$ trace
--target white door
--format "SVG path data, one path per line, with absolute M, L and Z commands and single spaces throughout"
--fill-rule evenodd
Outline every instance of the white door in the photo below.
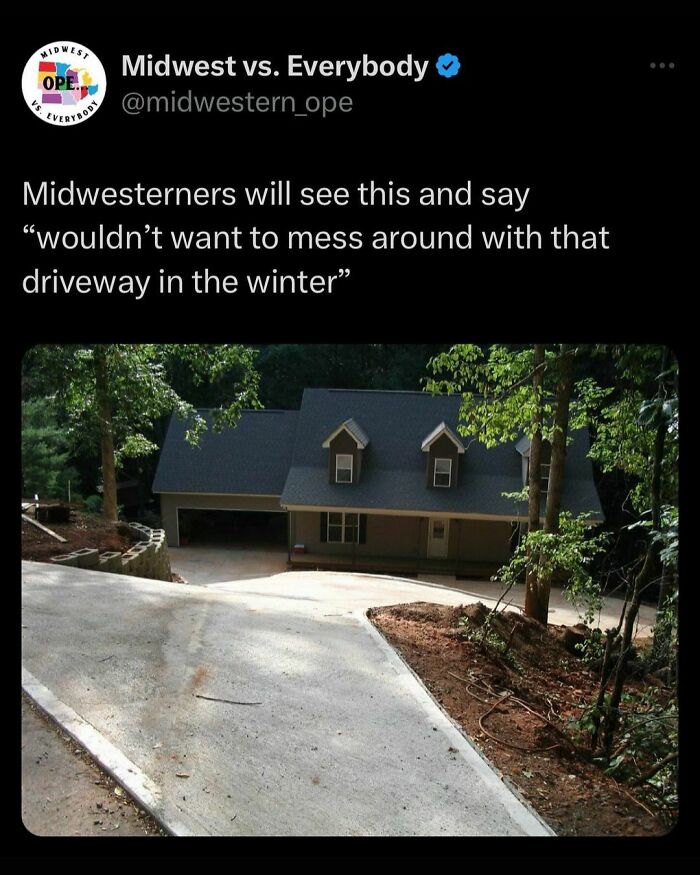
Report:
M 428 544 L 427 555 L 431 558 L 447 558 L 448 554 L 449 524 L 449 519 L 435 519 L 431 518 L 429 521 Z

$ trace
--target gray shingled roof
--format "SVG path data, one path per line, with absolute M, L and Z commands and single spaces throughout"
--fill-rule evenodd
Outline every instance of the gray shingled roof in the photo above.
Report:
M 466 451 L 460 458 L 457 488 L 437 490 L 426 487 L 426 455 L 420 451 L 423 440 L 442 420 L 458 434 L 459 396 L 435 396 L 425 393 L 408 392 L 307 389 L 304 393 L 298 423 L 294 455 L 281 499 L 281 505 L 500 515 L 513 518 L 515 503 L 502 497 L 502 492 L 517 492 L 523 488 L 521 458 L 514 443 L 487 449 L 476 441 L 464 440 Z M 321 444 L 337 426 L 348 418 L 358 419 L 372 439 L 371 445 L 364 451 L 360 483 L 351 485 L 329 484 L 327 451 Z M 563 507 L 575 513 L 591 511 L 602 520 L 602 511 L 593 480 L 591 463 L 587 458 L 589 439 L 586 429 L 572 433 L 573 441 L 567 449 L 567 468 L 562 500 Z M 520 512 L 526 516 L 526 504 L 521 503 Z
M 184 438 L 188 423 L 172 415 L 159 460 L 153 486 L 153 492 L 221 493 L 277 495 L 281 494 L 290 466 L 299 411 L 280 411 L 274 410 L 244 411 L 235 428 L 227 428 L 218 434 L 212 430 L 212 415 L 210 410 L 199 410 L 210 426 L 201 439 L 198 447 L 192 447 Z
M 361 427 L 354 419 L 350 418 L 346 420 L 329 435 L 326 438 L 323 443 L 324 447 L 328 446 L 331 440 L 342 431 L 345 430 L 355 441 L 359 448 L 365 449 L 370 442 L 370 438 Z
M 344 426 L 350 434 L 356 441 L 361 448 L 364 449 L 370 444 L 370 438 L 358 423 L 352 418 L 350 418 L 344 422 Z

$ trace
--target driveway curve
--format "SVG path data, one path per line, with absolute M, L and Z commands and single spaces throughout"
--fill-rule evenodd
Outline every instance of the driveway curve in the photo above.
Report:
M 499 835 L 547 835 L 549 830 L 511 793 L 435 705 L 420 684 L 362 616 L 371 605 L 423 600 L 460 604 L 464 593 L 392 579 L 340 573 L 289 572 L 270 577 L 204 586 L 184 585 L 27 562 L 23 566 L 23 662 L 25 669 L 147 775 L 171 810 L 182 812 L 198 833 L 225 835 Z

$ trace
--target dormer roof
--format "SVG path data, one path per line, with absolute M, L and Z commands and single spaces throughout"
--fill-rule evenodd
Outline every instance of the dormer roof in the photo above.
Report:
M 530 453 L 531 441 L 527 436 L 522 436 L 515 445 L 516 450 L 524 457 L 529 458 Z
M 429 452 L 431 445 L 439 438 L 444 435 L 448 437 L 455 445 L 459 454 L 465 453 L 465 448 L 462 442 L 456 434 L 447 425 L 443 420 L 426 436 L 421 445 L 422 452 Z
M 359 449 L 365 449 L 370 442 L 370 438 L 357 422 L 352 417 L 346 420 L 327 437 L 322 444 L 322 448 L 328 448 L 330 444 L 337 436 L 342 431 L 347 432 L 354 441 Z

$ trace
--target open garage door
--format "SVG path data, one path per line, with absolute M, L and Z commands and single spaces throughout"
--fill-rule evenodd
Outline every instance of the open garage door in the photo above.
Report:
M 181 546 L 213 546 L 251 549 L 262 548 L 286 552 L 288 547 L 287 516 L 286 512 L 200 509 L 178 508 L 178 526 Z

